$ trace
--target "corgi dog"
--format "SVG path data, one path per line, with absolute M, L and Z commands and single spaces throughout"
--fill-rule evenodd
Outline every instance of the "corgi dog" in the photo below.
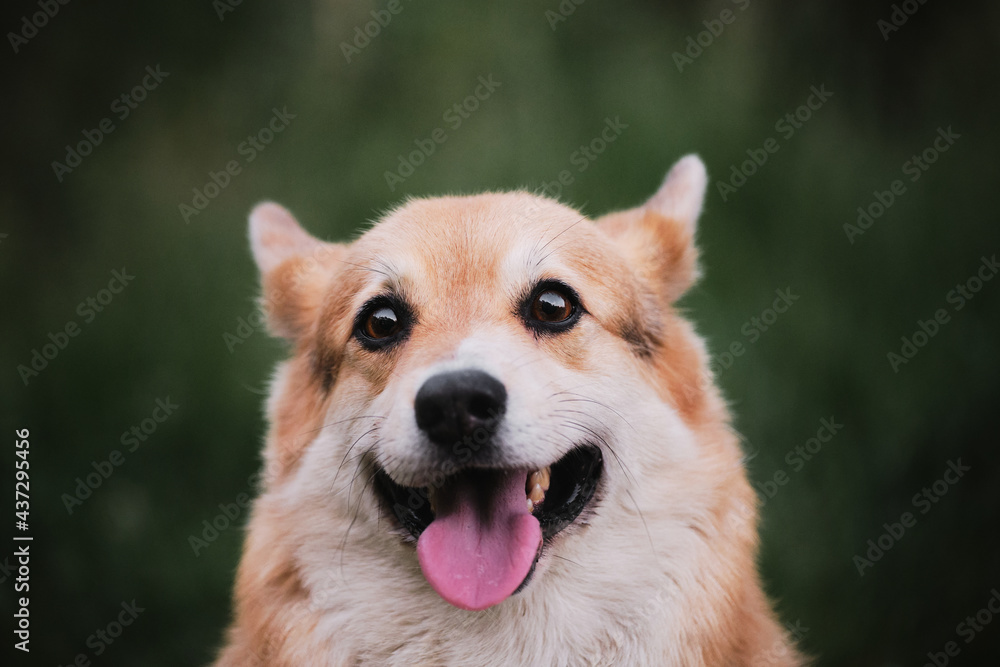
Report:
M 261 489 L 252 509 L 235 587 L 233 624 L 215 664 L 221 667 L 364 665 L 677 665 L 802 665 L 803 659 L 773 613 L 756 569 L 758 511 L 726 405 L 712 381 L 704 344 L 674 305 L 699 276 L 695 234 L 707 183 L 704 164 L 690 155 L 673 166 L 659 190 L 644 205 L 592 219 L 555 200 L 521 191 L 410 200 L 387 214 L 352 243 L 325 243 L 307 234 L 284 208 L 261 203 L 250 214 L 250 243 L 261 277 L 269 330 L 289 341 L 292 352 L 272 380 Z

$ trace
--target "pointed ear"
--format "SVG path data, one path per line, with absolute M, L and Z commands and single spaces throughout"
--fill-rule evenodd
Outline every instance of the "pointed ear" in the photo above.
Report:
M 323 242 L 309 235 L 285 208 L 270 202 L 264 202 L 254 208 L 249 217 L 249 234 L 252 253 L 261 274 L 262 294 L 262 305 L 267 315 L 269 328 L 275 335 L 294 340 L 306 333 L 318 316 L 318 312 L 331 279 L 346 252 L 346 246 Z
M 697 252 L 694 242 L 697 220 L 701 212 L 708 180 L 705 167 L 697 155 L 688 155 L 677 162 L 670 171 L 658 191 L 642 206 L 629 210 L 608 214 L 597 220 L 599 227 L 616 241 L 619 248 L 654 291 L 671 303 L 680 298 L 698 279 Z

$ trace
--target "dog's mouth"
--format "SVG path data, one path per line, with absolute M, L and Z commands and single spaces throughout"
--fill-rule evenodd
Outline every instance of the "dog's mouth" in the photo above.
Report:
M 417 541 L 417 553 L 423 573 L 433 588 L 448 602 L 463 609 L 481 610 L 499 603 L 525 586 L 544 547 L 555 535 L 574 522 L 588 506 L 596 491 L 603 467 L 601 449 L 588 444 L 577 447 L 551 465 L 538 470 L 481 468 L 467 468 L 447 477 L 442 484 L 429 487 L 405 487 L 395 483 L 380 466 L 375 470 L 375 488 L 398 521 Z

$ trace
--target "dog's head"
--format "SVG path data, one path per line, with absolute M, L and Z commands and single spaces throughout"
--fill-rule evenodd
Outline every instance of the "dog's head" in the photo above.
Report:
M 699 429 L 719 423 L 718 401 L 706 380 L 705 356 L 698 340 L 672 306 L 698 276 L 694 234 L 707 180 L 702 162 L 691 155 L 673 167 L 662 187 L 644 206 L 592 220 L 556 201 L 522 192 L 413 200 L 388 214 L 351 244 L 324 244 L 305 233 L 286 210 L 264 203 L 251 214 L 251 239 L 272 331 L 294 343 L 294 356 L 276 378 L 270 410 L 272 429 L 267 449 L 269 490 L 309 516 L 297 537 L 314 565 L 322 562 L 324 548 L 332 568 L 351 548 L 367 549 L 372 570 L 418 564 L 427 582 L 444 599 L 462 609 L 481 610 L 535 585 L 560 557 L 581 567 L 635 567 L 627 553 L 646 550 L 671 526 L 696 524 L 701 500 L 691 497 L 692 476 L 699 476 Z

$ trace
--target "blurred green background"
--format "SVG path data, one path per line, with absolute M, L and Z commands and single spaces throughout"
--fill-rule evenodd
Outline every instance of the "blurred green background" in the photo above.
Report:
M 457 2 L 408 2 L 348 60 L 344 48 L 387 2 L 201 3 L 71 2 L 24 41 L 7 35 L 0 201 L 2 424 L 31 430 L 32 654 L 23 664 L 69 664 L 82 652 L 99 665 L 203 665 L 221 641 L 242 537 L 233 527 L 195 554 L 188 540 L 245 491 L 258 465 L 263 387 L 284 347 L 240 321 L 252 316 L 258 286 L 246 243 L 245 214 L 261 198 L 283 202 L 318 236 L 343 240 L 404 196 L 523 187 L 538 189 L 570 171 L 560 198 L 594 214 L 639 203 L 652 193 L 673 161 L 689 151 L 701 154 L 713 179 L 699 233 L 706 278 L 683 301 L 712 349 L 763 500 L 762 570 L 783 619 L 806 629 L 801 645 L 824 665 L 919 665 L 954 640 L 962 651 L 952 664 L 991 664 L 1000 653 L 1000 618 L 966 642 L 956 626 L 985 606 L 999 581 L 997 391 L 1000 280 L 989 281 L 958 311 L 947 295 L 1000 249 L 996 68 L 1000 58 L 1000 9 L 993 3 L 904 2 L 915 13 L 885 38 L 891 2 L 583 2 L 512 2 L 491 6 Z M 854 560 L 908 510 L 917 521 L 862 577 Z M 950 317 L 909 362 L 893 370 L 887 358 L 941 307 Z M 384 175 L 440 127 L 448 139 L 391 191 Z M 63 499 L 117 448 L 125 461 L 70 514 Z M 59 181 L 53 165 L 106 118 L 115 129 Z M 852 244 L 845 229 L 898 178 L 906 189 Z M 971 469 L 922 514 L 912 499 L 958 459 Z M 145 611 L 99 656 L 92 636 L 134 599 Z M 771 137 L 779 149 L 724 201 L 718 187 Z M 232 159 L 242 170 L 187 222 L 180 210 Z M 179 407 L 130 453 L 120 439 L 168 398 Z M 36 376 L 17 371 L 72 321 L 81 329 Z M 268 123 L 276 108 L 295 116 L 250 162 L 239 146 Z M 914 182 L 903 169 L 948 127 L 959 136 Z M 600 134 L 607 117 L 629 126 L 583 171 L 578 150 Z M 457 126 L 444 113 L 474 93 L 481 75 L 501 85 Z M 791 136 L 778 121 L 807 103 L 812 85 L 833 93 Z M 4 7 L 3 30 L 23 36 L 38 4 L 19 0 Z M 808 461 L 791 456 L 831 417 L 844 427 Z M 10 545 L 0 547 L 5 637 L 14 600 Z M 147 65 L 167 73 L 124 118 L 121 98 L 147 77 Z M 780 288 L 800 297 L 774 320 L 766 313 Z M 6 497 L 13 491 L 13 447 L 1 456 Z M 101 292 L 122 268 L 135 278 L 118 294 Z M 735 342 L 742 355 L 723 357 Z

